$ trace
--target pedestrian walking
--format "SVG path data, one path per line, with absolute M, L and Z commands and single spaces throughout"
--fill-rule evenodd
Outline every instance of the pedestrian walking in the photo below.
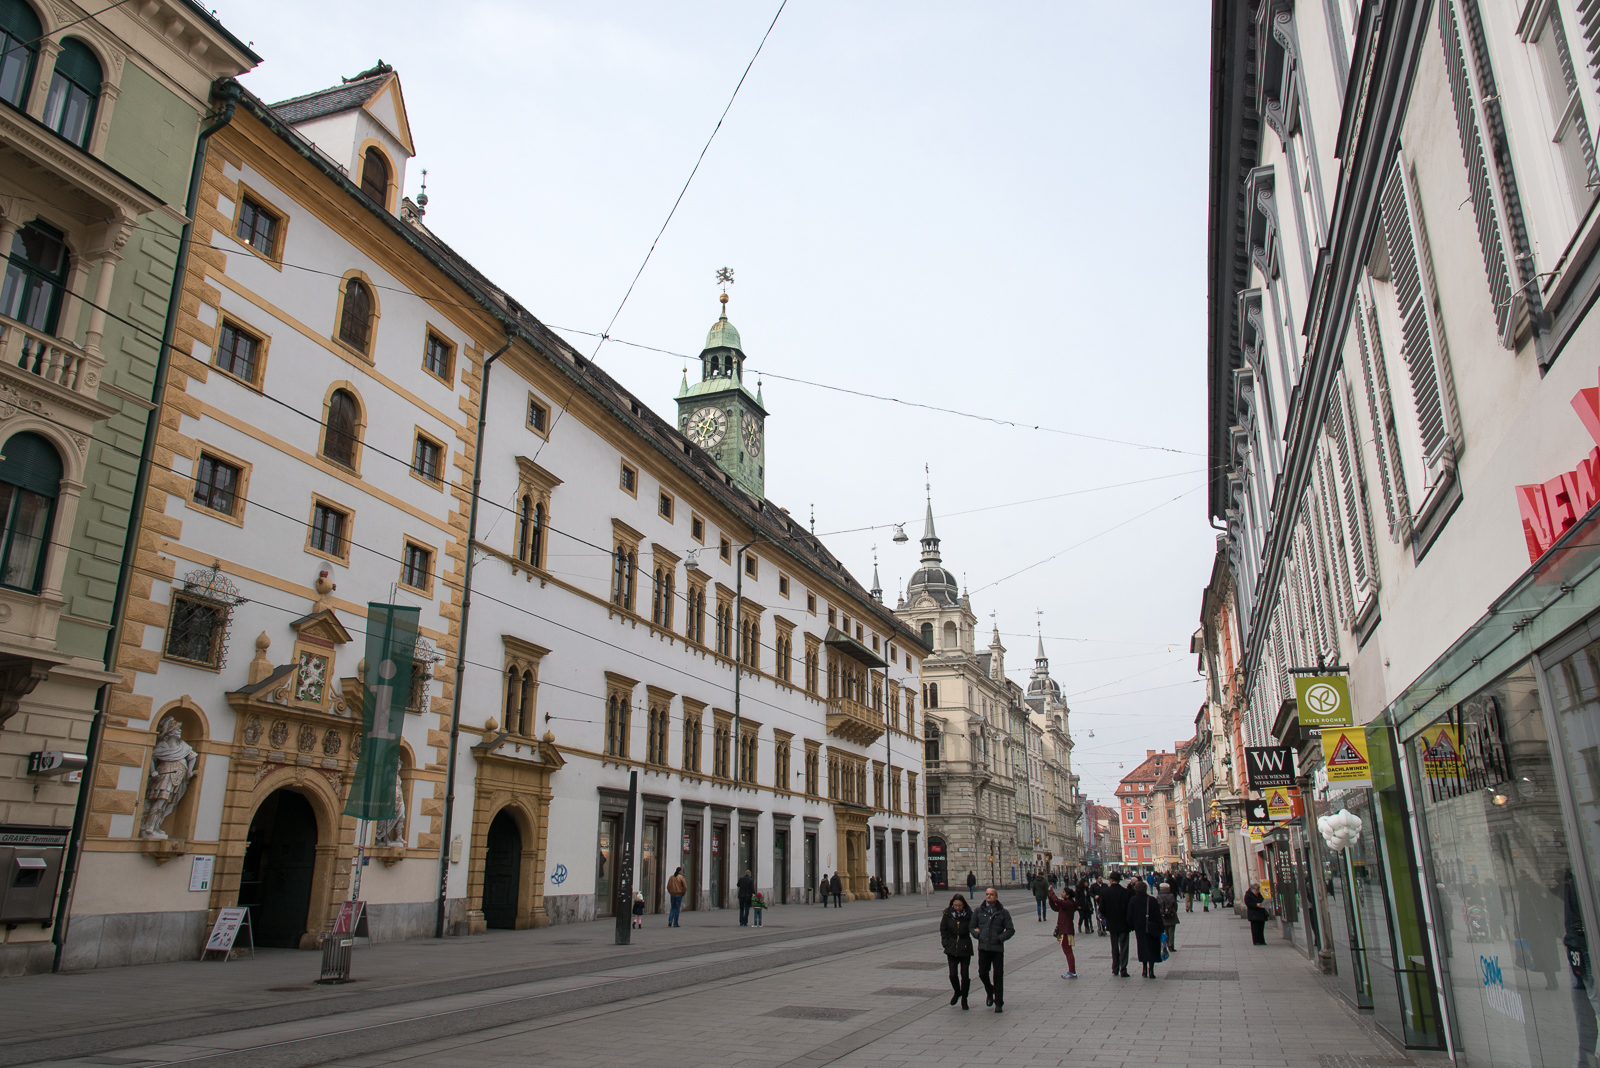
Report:
M 681 907 L 683 899 L 687 891 L 687 883 L 681 865 L 667 881 L 666 888 L 669 895 L 669 906 L 668 927 L 678 927 Z
M 739 926 L 747 926 L 753 898 L 756 892 L 754 880 L 750 871 L 746 870 L 736 883 L 739 908 Z
M 763 926 L 763 914 L 767 907 L 767 904 L 763 894 L 757 891 L 752 900 L 752 907 L 753 925 L 757 927 Z
M 966 883 L 968 890 L 968 898 L 974 896 L 976 892 L 977 879 L 973 871 L 969 870 L 966 879 Z
M 1166 936 L 1167 948 L 1169 952 L 1176 952 L 1175 933 L 1179 920 L 1176 895 L 1168 883 L 1162 883 L 1158 889 L 1157 899 Z
M 1198 876 L 1191 873 L 1183 878 L 1183 884 L 1181 890 L 1185 900 L 1185 911 L 1191 913 L 1198 890 Z M 1174 892 L 1179 892 L 1179 887 L 1174 887 Z
M 993 1006 L 997 1013 L 1003 1012 L 1004 943 L 1016 934 L 1011 914 L 999 901 L 997 891 L 989 887 L 985 893 L 985 900 L 974 912 L 974 925 L 978 940 L 979 975 L 987 995 L 987 1004 Z
M 1202 911 L 1208 913 L 1211 897 L 1212 885 L 1208 876 L 1201 874 L 1199 881 L 1199 894 L 1202 905 Z
M 1121 872 L 1111 872 L 1109 884 L 1102 892 L 1100 900 L 1101 914 L 1111 941 L 1113 976 L 1128 977 L 1129 949 L 1130 930 L 1127 919 L 1128 904 L 1131 890 L 1121 885 Z M 1136 876 L 1131 882 L 1139 883 Z
M 1266 945 L 1264 926 L 1270 916 L 1264 906 L 1264 899 L 1253 882 L 1245 892 L 1243 900 L 1246 910 L 1246 917 L 1250 925 L 1253 945 Z
M 1141 879 L 1135 886 L 1127 908 L 1127 923 L 1136 940 L 1137 954 L 1142 966 L 1142 975 L 1146 978 L 1155 978 L 1154 965 L 1160 961 L 1160 940 L 1164 929 L 1159 903 Z
M 974 915 L 962 894 L 955 894 L 941 917 L 940 927 L 941 945 L 946 956 L 953 993 L 950 1003 L 953 1007 L 959 1000 L 963 1011 L 968 1009 L 967 999 L 970 989 L 970 961 L 973 954 L 972 934 Z
M 830 880 L 828 875 L 824 874 L 819 881 L 818 891 L 818 895 L 821 901 L 822 907 L 828 907 L 831 893 L 830 886 Z
M 1073 949 L 1075 932 L 1074 915 L 1077 909 L 1076 898 L 1069 896 L 1059 898 L 1051 888 L 1047 898 L 1050 908 L 1058 914 L 1054 934 L 1061 945 L 1066 958 L 1068 971 L 1062 975 L 1063 979 L 1077 979 L 1077 974 Z
M 842 903 L 843 883 L 837 870 L 829 881 L 829 889 L 832 895 L 835 908 L 842 908 Z
M 1030 883 L 1030 888 L 1036 903 L 1037 921 L 1042 922 L 1046 919 L 1047 909 L 1047 894 L 1049 890 L 1048 883 L 1042 873 L 1036 873 Z
M 1095 881 L 1091 884 L 1090 891 L 1098 934 L 1103 937 L 1107 936 L 1102 899 L 1103 895 L 1109 884 L 1105 877 L 1101 875 L 1096 877 Z
M 642 893 L 636 892 L 631 906 L 632 916 L 632 928 L 639 929 L 643 929 L 643 918 L 645 910 L 645 902 Z
M 1085 933 L 1093 933 L 1093 905 L 1090 893 L 1090 882 L 1086 879 L 1081 878 L 1074 892 L 1077 906 L 1077 912 L 1080 930 Z

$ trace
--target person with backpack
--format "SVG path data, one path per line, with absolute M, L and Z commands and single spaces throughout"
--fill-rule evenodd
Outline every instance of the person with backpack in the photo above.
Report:
M 1169 952 L 1176 952 L 1175 933 L 1179 920 L 1176 894 L 1167 883 L 1161 883 L 1158 889 L 1157 899 L 1165 932 Z
M 1034 875 L 1030 882 L 1030 888 L 1036 902 L 1037 920 L 1042 923 L 1046 917 L 1047 894 L 1049 890 L 1048 883 L 1042 872 Z

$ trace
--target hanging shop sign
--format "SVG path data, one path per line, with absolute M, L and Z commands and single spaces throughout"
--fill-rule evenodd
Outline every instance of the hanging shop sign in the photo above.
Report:
M 1318 729 L 1330 727 L 1350 726 L 1353 721 L 1347 678 L 1342 675 L 1299 675 L 1294 678 L 1298 717 L 1301 728 Z
M 411 674 L 420 613 L 419 607 L 372 603 L 368 604 L 366 662 L 368 666 L 363 687 L 362 727 L 364 736 L 344 814 L 367 820 L 391 820 L 396 818 L 396 785 L 400 763 L 400 739 L 411 686 Z
M 1284 788 L 1277 788 L 1268 792 L 1266 800 L 1268 817 L 1274 822 L 1286 821 L 1294 817 L 1293 806 L 1288 790 Z
M 1267 746 L 1263 747 L 1245 747 L 1248 787 L 1254 790 L 1265 790 L 1275 787 L 1288 787 L 1294 785 L 1295 775 L 1294 751 L 1292 746 Z
M 1419 740 L 1425 777 L 1429 779 L 1460 779 L 1463 773 L 1463 763 L 1459 730 L 1452 724 L 1436 722 L 1425 729 Z
M 1268 826 L 1273 822 L 1265 799 L 1257 798 L 1247 798 L 1244 802 L 1245 823 L 1252 826 Z
M 1266 832 L 1264 827 L 1253 825 L 1248 827 L 1248 835 L 1249 841 L 1253 844 L 1258 844 L 1262 843 Z
M 1330 786 L 1345 788 L 1372 788 L 1372 778 L 1367 739 L 1365 728 L 1328 728 L 1321 732 L 1321 742 Z
M 1531 562 L 1537 562 L 1567 530 L 1573 526 L 1600 498 L 1600 388 L 1585 388 L 1574 395 L 1571 404 L 1596 446 L 1571 469 L 1541 484 L 1518 485 L 1514 489 Z

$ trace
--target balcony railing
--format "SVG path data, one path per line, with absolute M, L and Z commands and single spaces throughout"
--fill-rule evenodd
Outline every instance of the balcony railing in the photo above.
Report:
M 14 319 L 0 315 L 0 366 L 18 371 L 50 383 L 62 389 L 91 398 L 96 397 L 104 360 L 92 356 L 69 342 L 29 327 Z
M 827 731 L 843 739 L 863 745 L 869 745 L 881 738 L 886 727 L 882 713 L 865 704 L 848 698 L 834 697 L 827 700 Z

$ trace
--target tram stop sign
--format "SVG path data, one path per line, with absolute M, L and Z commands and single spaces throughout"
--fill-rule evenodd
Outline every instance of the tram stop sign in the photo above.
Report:
M 1297 710 L 1300 726 L 1304 729 L 1317 729 L 1352 725 L 1353 719 L 1347 679 L 1341 675 L 1318 676 L 1312 675 L 1295 676 Z

